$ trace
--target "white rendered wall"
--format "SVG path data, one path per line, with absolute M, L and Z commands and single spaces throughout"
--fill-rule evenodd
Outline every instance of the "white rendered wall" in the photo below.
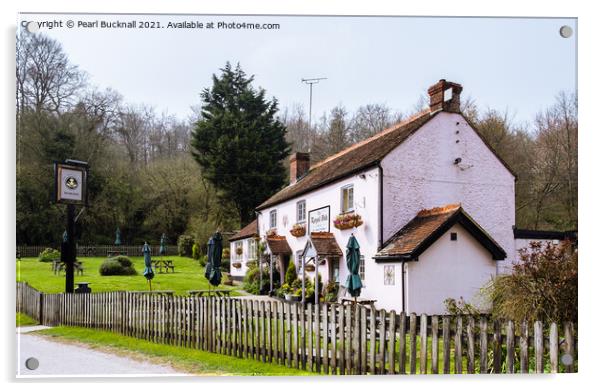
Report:
M 238 277 L 244 277 L 249 267 L 245 264 L 250 260 L 256 260 L 256 256 L 250 257 L 249 246 L 249 242 L 253 238 L 248 238 L 230 242 L 230 272 L 231 276 Z M 240 256 L 236 254 L 236 243 L 241 243 L 242 241 L 243 252 Z M 233 267 L 233 263 L 240 262 L 242 267 L 239 269 Z
M 515 248 L 512 228 L 515 222 L 515 186 L 514 177 L 489 149 L 460 114 L 440 112 L 382 160 L 384 179 L 384 237 L 385 241 L 413 218 L 421 210 L 459 202 L 469 215 L 491 235 L 506 251 L 508 259 L 499 266 L 509 265 L 514 259 Z M 463 161 L 458 165 L 454 165 L 454 160 L 459 157 Z
M 496 263 L 489 252 L 460 225 L 455 225 L 441 237 L 420 256 L 418 262 L 411 262 L 407 263 L 406 308 L 407 313 L 446 314 L 444 299 L 451 298 L 458 300 L 462 297 L 464 301 L 486 310 L 488 306 L 484 298 L 479 295 L 480 288 L 487 284 L 496 273 Z M 457 241 L 450 241 L 450 232 L 457 232 Z
M 271 210 L 277 209 L 277 234 L 285 236 L 293 253 L 291 260 L 296 257 L 297 252 L 303 250 L 308 239 L 309 233 L 302 237 L 298 238 L 291 235 L 290 230 L 296 222 L 296 205 L 299 200 L 306 200 L 306 212 L 326 206 L 330 206 L 330 229 L 344 254 L 349 237 L 353 232 L 359 243 L 361 254 L 365 256 L 366 270 L 366 288 L 360 296 L 364 297 L 378 295 L 377 283 L 370 281 L 371 276 L 374 277 L 376 267 L 372 258 L 377 251 L 379 231 L 379 173 L 378 168 L 372 168 L 361 173 L 328 185 L 309 193 L 284 202 L 274 207 L 261 210 L 258 216 L 259 232 L 260 238 L 265 239 L 266 232 L 269 228 L 269 214 Z M 332 222 L 341 211 L 341 188 L 350 184 L 354 184 L 354 204 L 355 212 L 362 216 L 364 223 L 361 227 L 348 230 L 340 230 L 334 227 Z M 339 262 L 339 277 L 341 284 L 345 283 L 348 273 L 343 255 Z M 327 282 L 328 272 L 327 264 L 318 267 L 323 282 Z M 306 274 L 311 278 L 316 277 L 313 271 Z M 360 174 L 364 174 L 365 178 L 361 178 Z

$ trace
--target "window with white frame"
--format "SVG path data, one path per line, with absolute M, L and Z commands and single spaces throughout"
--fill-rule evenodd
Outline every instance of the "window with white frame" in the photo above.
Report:
M 296 266 L 297 274 L 301 272 L 303 260 L 303 251 L 301 250 L 302 251 L 297 251 L 296 256 Z
M 343 213 L 352 212 L 354 209 L 354 190 L 353 185 L 349 185 L 341 188 L 341 212 Z
M 365 259 L 364 255 L 360 255 L 359 271 L 359 275 L 364 285 L 365 285 Z
M 274 210 L 270 211 L 270 228 L 276 228 L 277 224 L 277 210 Z
M 304 200 L 297 202 L 297 223 L 305 223 L 306 219 L 306 202 L 307 201 Z
M 248 256 L 249 260 L 253 260 L 257 259 L 257 242 L 255 238 L 250 238 L 252 239 L 248 239 Z
M 236 241 L 235 244 L 235 254 L 236 260 L 242 260 L 243 254 L 243 242 L 241 241 Z

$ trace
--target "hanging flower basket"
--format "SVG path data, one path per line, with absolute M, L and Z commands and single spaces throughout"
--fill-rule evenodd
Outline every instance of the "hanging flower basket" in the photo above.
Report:
M 305 266 L 305 270 L 309 272 L 315 271 L 315 266 L 311 264 Z
M 236 249 L 236 253 L 237 255 L 241 255 L 243 254 L 243 250 L 242 247 L 237 247 Z
M 294 224 L 291 230 L 290 231 L 291 235 L 295 237 L 300 237 L 305 236 L 306 232 L 306 228 L 305 224 Z
M 270 237 L 273 236 L 277 235 L 277 231 L 276 228 L 272 228 L 270 229 L 266 232 L 266 236 Z
M 235 262 L 231 264 L 233 265 L 232 266 L 237 269 L 240 269 L 242 265 L 240 262 Z
M 363 223 L 361 216 L 355 213 L 348 213 L 344 214 L 341 214 L 336 217 L 333 223 L 335 228 L 342 230 L 350 229 L 352 228 L 361 226 Z

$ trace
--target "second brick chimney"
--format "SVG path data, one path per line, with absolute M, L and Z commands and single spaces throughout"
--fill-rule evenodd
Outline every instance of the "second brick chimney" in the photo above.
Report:
M 430 98 L 430 108 L 431 112 L 442 111 L 460 113 L 460 97 L 463 87 L 459 84 L 447 81 L 442 79 L 427 90 Z
M 310 154 L 302 152 L 295 152 L 290 158 L 290 184 L 294 184 L 297 180 L 303 176 L 309 171 L 310 165 Z

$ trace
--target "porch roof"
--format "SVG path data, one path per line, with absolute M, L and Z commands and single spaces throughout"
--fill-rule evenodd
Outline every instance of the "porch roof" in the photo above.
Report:
M 312 243 L 316 251 L 317 255 L 322 257 L 329 256 L 343 256 L 343 253 L 335 239 L 333 234 L 329 232 L 312 232 L 309 239 Z
M 290 247 L 285 237 L 285 236 L 272 235 L 267 237 L 266 242 L 267 242 L 267 246 L 271 254 L 275 255 L 280 254 L 291 254 L 292 252 Z
M 377 260 L 399 260 L 404 259 L 411 260 L 415 259 L 453 226 L 457 223 L 461 225 L 490 252 L 494 260 L 502 260 L 506 258 L 506 253 L 496 241 L 463 210 L 459 203 L 420 211 L 411 221 L 384 243 L 382 249 L 373 257 Z

